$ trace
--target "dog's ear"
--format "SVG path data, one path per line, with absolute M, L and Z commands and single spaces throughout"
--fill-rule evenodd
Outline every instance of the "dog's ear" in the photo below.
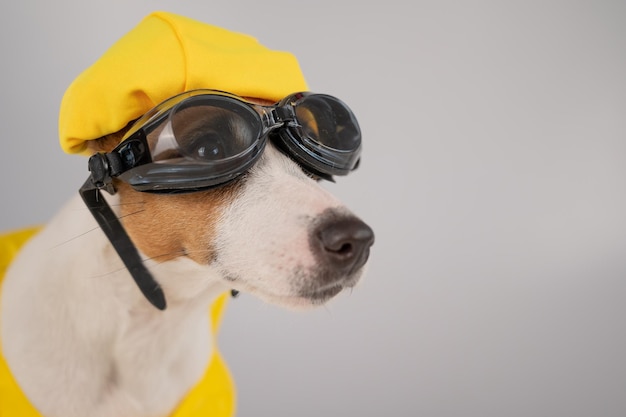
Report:
M 87 141 L 87 146 L 90 154 L 94 154 L 99 152 L 103 152 L 107 153 L 110 152 L 119 144 L 126 133 L 130 128 L 133 125 L 134 121 L 130 121 L 125 127 L 118 131 L 101 137 L 97 139 L 93 140 Z

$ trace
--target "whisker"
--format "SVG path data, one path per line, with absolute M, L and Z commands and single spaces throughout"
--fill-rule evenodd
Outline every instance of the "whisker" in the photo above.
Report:
M 88 234 L 96 230 L 101 229 L 99 228 L 101 227 L 97 226 L 93 228 L 86 231 L 67 240 L 50 247 L 50 249 L 55 249 L 70 242 L 75 240 Z
M 110 204 L 111 207 L 118 207 L 132 205 L 138 205 L 146 203 L 143 201 L 139 201 L 137 202 L 128 202 L 122 203 L 118 202 L 114 204 Z
M 180 250 L 180 251 L 171 252 L 153 256 L 142 259 L 142 262 L 152 261 L 156 261 L 156 266 L 158 266 L 168 261 L 157 261 L 158 258 L 162 258 L 167 257 L 174 256 L 175 258 L 182 257 L 186 256 L 186 252 L 184 250 Z
M 333 316 L 333 315 L 332 311 L 331 311 L 326 303 L 324 304 L 322 304 L 323 309 L 330 315 L 328 316 Z
M 101 227 L 97 226 L 84 232 L 58 244 L 51 247 L 50 249 L 54 249 L 59 247 L 70 242 L 83 236 L 96 230 L 101 229 L 99 228 Z M 144 211 L 145 211 L 145 209 L 141 209 L 127 214 L 126 215 L 117 217 L 118 221 L 120 219 L 127 218 L 133 215 L 138 214 Z
M 124 203 L 120 203 L 110 204 L 109 203 L 110 207 L 119 207 L 135 205 L 141 205 L 145 203 L 143 202 L 128 202 Z M 87 204 L 83 204 L 80 208 L 72 208 L 71 211 L 75 211 L 76 212 L 80 211 L 81 212 L 91 208 Z
M 117 220 L 129 217 L 133 215 L 138 214 L 144 211 L 145 211 L 145 209 L 141 209 L 127 214 L 123 216 L 119 216 Z
M 94 275 L 86 278 L 90 279 L 94 279 L 103 278 L 107 276 L 112 275 L 127 269 L 126 267 L 122 267 L 120 268 L 103 273 L 99 275 Z

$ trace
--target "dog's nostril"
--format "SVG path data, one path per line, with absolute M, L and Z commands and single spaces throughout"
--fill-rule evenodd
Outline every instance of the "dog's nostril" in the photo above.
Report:
M 341 254 L 348 255 L 351 253 L 352 253 L 353 249 L 352 245 L 348 243 L 344 243 L 340 248 L 336 250 L 337 253 L 341 255 Z
M 369 255 L 369 249 L 374 241 L 374 234 L 371 228 L 359 219 L 351 217 L 334 220 L 325 223 L 319 227 L 316 234 L 319 244 L 320 254 L 325 262 L 329 262 L 333 266 L 337 268 L 344 268 L 348 270 L 353 270 L 360 267 L 365 264 Z

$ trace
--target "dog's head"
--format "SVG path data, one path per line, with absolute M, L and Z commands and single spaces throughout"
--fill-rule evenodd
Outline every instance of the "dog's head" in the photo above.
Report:
M 125 229 L 135 246 L 148 257 L 160 263 L 186 258 L 206 268 L 207 278 L 216 276 L 233 289 L 252 293 L 269 302 L 294 307 L 322 304 L 344 289 L 353 287 L 362 275 L 374 237 L 372 230 L 322 186 L 321 179 L 278 148 L 272 141 L 268 141 L 261 154 L 253 165 L 234 179 L 207 190 L 178 193 L 157 193 L 137 191 L 123 181 L 115 180 L 115 187 L 120 199 L 120 214 Z M 89 143 L 91 150 L 97 152 L 111 152 L 125 134 L 125 130 Z M 247 99 L 251 102 L 267 105 L 272 103 L 262 99 Z M 153 148 L 156 135 L 147 138 Z M 192 118 L 185 124 L 192 125 L 197 122 Z M 203 114 L 204 120 L 212 116 Z
M 147 257 L 161 264 L 190 262 L 236 290 L 252 292 L 269 301 L 295 306 L 322 303 L 359 280 L 373 241 L 372 231 L 318 183 L 354 170 L 360 154 L 360 130 L 351 110 L 335 97 L 310 93 L 295 57 L 286 52 L 270 50 L 251 37 L 161 11 L 148 16 L 71 84 L 62 101 L 59 124 L 62 148 L 70 153 L 96 153 L 90 160 L 91 177 L 80 192 L 144 294 L 156 307 L 165 308 L 163 293 L 139 259 L 136 247 Z M 99 196 L 101 187 L 120 196 L 121 226 Z M 205 136 L 219 137 L 220 146 L 204 145 Z

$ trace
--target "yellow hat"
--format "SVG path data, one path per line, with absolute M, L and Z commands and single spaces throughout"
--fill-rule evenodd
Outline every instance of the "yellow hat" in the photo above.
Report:
M 137 118 L 165 99 L 182 92 L 199 88 L 223 90 L 240 96 L 253 97 L 277 101 L 294 92 L 307 90 L 307 85 L 296 58 L 288 52 L 274 51 L 260 44 L 255 38 L 166 12 L 155 12 L 146 17 L 133 29 L 119 40 L 94 64 L 77 77 L 67 90 L 62 100 L 59 119 L 60 146 L 68 153 L 81 153 L 87 150 L 86 142 L 120 130 L 130 121 Z

